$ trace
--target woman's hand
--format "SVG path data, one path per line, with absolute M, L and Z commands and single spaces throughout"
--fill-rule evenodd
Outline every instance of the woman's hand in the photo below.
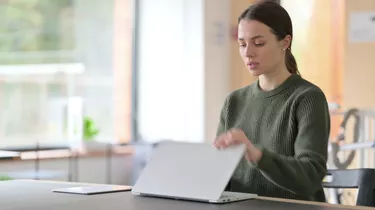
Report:
M 231 129 L 227 132 L 222 134 L 214 141 L 213 146 L 214 146 L 219 149 L 223 149 L 229 146 L 239 144 L 245 144 L 247 149 L 246 150 L 245 157 L 248 161 L 257 163 L 261 158 L 262 156 L 262 152 L 252 144 L 250 140 L 246 137 L 245 133 L 240 129 L 234 128 L 235 129 Z

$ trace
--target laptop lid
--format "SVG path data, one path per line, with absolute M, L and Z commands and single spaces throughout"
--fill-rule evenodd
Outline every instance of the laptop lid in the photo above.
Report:
M 223 150 L 218 150 L 208 143 L 165 142 L 161 142 L 153 151 L 148 162 L 138 178 L 132 190 L 133 193 L 157 196 L 188 199 L 201 200 L 214 200 L 219 199 L 239 162 L 243 156 L 245 149 L 245 145 L 238 145 L 229 147 Z

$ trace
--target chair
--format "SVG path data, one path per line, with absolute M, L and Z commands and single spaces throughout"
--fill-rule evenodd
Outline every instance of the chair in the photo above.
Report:
M 334 169 L 328 170 L 327 174 L 332 177 L 331 181 L 323 181 L 322 184 L 324 188 L 358 188 L 358 193 L 356 203 L 357 206 L 370 206 L 375 207 L 375 192 L 374 194 L 375 186 L 375 169 L 362 168 L 364 169 L 347 169 L 343 170 L 339 169 Z

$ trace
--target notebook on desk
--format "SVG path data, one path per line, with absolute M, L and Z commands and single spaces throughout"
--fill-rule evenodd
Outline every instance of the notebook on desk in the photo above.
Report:
M 52 189 L 52 192 L 61 193 L 75 194 L 90 195 L 108 193 L 121 192 L 125 191 L 129 191 L 133 188 L 130 186 L 126 186 L 106 185 L 93 185 L 91 186 L 86 186 L 70 187 L 62 188 Z
M 210 144 L 204 143 L 168 142 L 162 142 L 153 151 L 149 160 L 132 189 L 132 193 L 137 195 L 169 198 L 214 203 L 223 203 L 251 199 L 258 195 L 252 194 L 229 192 L 224 191 L 233 173 L 244 154 L 245 146 L 241 145 L 233 146 L 223 150 L 219 150 L 215 148 Z

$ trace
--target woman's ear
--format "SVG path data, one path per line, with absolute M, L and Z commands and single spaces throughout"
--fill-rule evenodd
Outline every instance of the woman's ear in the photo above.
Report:
M 291 44 L 292 38 L 290 35 L 286 35 L 282 42 L 283 44 L 283 49 L 285 50 L 289 48 L 290 48 Z

